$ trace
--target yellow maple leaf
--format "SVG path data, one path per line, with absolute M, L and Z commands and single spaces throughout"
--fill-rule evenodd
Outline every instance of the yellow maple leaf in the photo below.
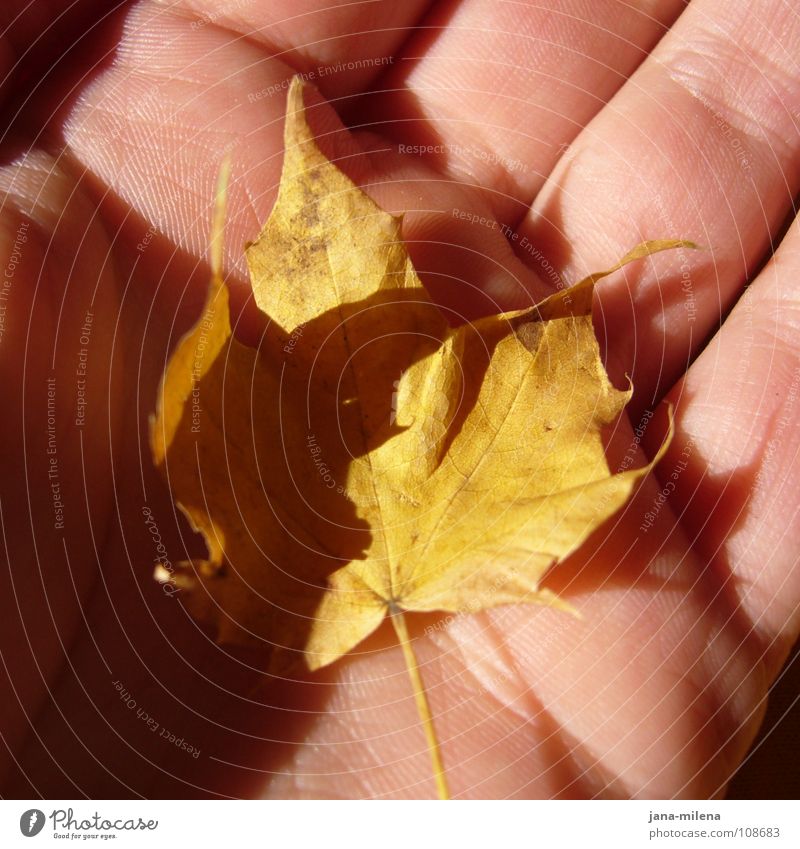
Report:
M 631 394 L 612 387 L 602 364 L 590 317 L 594 281 L 631 261 L 688 242 L 668 241 L 642 243 L 613 267 L 549 298 L 533 309 L 489 317 L 453 329 L 418 279 L 400 235 L 402 220 L 383 211 L 322 154 L 305 120 L 302 84 L 296 79 L 290 86 L 285 133 L 285 158 L 278 199 L 269 221 L 247 252 L 254 296 L 270 323 L 258 350 L 238 342 L 232 334 L 219 251 L 222 209 L 218 208 L 211 287 L 203 316 L 177 347 L 165 373 L 151 430 L 152 452 L 183 512 L 206 540 L 208 557 L 166 577 L 187 590 L 185 603 L 195 615 L 214 624 L 220 640 L 256 644 L 268 650 L 274 669 L 299 658 L 312 670 L 336 661 L 391 616 L 407 658 L 432 749 L 435 742 L 402 615 L 402 611 L 472 611 L 519 601 L 567 606 L 539 584 L 548 569 L 578 548 L 595 528 L 621 507 L 650 466 L 612 475 L 605 458 L 600 430 L 619 415 Z

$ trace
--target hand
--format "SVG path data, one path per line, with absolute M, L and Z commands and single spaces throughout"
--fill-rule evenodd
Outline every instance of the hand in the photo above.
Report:
M 664 1 L 651 16 L 624 4 L 586 3 L 557 2 L 553 10 L 484 2 L 352 4 L 143 0 L 105 14 L 106 5 L 86 0 L 71 20 L 67 0 L 51 0 L 52 16 L 19 21 L 4 38 L 11 79 L 2 91 L 10 129 L 4 137 L 0 364 L 5 406 L 0 493 L 5 569 L 0 625 L 8 691 L 0 716 L 7 752 L 1 769 L 5 796 L 430 796 L 433 791 L 429 762 L 399 650 L 388 628 L 329 670 L 304 682 L 264 682 L 253 659 L 217 646 L 152 579 L 152 563 L 165 551 L 174 562 L 199 549 L 148 459 L 147 424 L 168 352 L 199 312 L 207 281 L 206 249 L 215 175 L 226 150 L 234 160 L 227 239 L 230 279 L 244 337 L 251 317 L 241 246 L 257 234 L 275 199 L 287 81 L 298 71 L 319 87 L 309 98 L 311 121 L 323 147 L 387 209 L 407 211 L 404 235 L 434 296 L 466 316 L 522 306 L 609 264 L 644 238 L 692 237 L 704 251 L 655 257 L 600 284 L 595 322 L 613 379 L 636 385 L 630 421 L 619 424 L 609 453 L 612 466 L 645 460 L 633 430 L 651 453 L 663 433 L 662 399 L 674 404 L 677 431 L 669 454 L 627 508 L 547 580 L 583 612 L 582 622 L 548 609 L 520 606 L 452 619 L 417 618 L 414 636 L 454 795 L 468 797 L 703 797 L 721 793 L 756 732 L 768 688 L 799 631 L 798 482 L 800 359 L 796 342 L 800 229 L 791 216 L 800 178 L 800 23 L 788 5 L 772 0 L 736 5 L 713 0 Z M 89 33 L 50 74 L 34 61 L 42 33 L 57 57 L 70 30 Z

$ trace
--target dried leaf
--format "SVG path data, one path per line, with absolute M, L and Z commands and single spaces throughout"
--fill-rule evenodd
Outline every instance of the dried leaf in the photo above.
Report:
M 592 288 L 596 280 L 634 259 L 688 242 L 668 241 L 641 244 L 617 265 L 551 297 L 530 310 L 489 317 L 454 329 L 449 326 L 417 277 L 400 236 L 401 220 L 383 211 L 321 154 L 305 120 L 301 83 L 295 80 L 289 91 L 283 176 L 274 212 L 247 254 L 255 300 L 270 322 L 259 349 L 247 347 L 232 337 L 226 288 L 216 267 L 203 317 L 180 342 L 167 367 L 151 432 L 153 454 L 180 506 L 207 543 L 208 559 L 187 564 L 169 579 L 189 590 L 184 601 L 197 616 L 215 624 L 221 640 L 269 647 L 275 666 L 300 657 L 313 670 L 337 660 L 397 611 L 470 611 L 517 602 L 567 606 L 540 585 L 546 570 L 576 550 L 596 527 L 621 507 L 650 466 L 612 475 L 605 459 L 601 430 L 620 414 L 631 393 L 613 388 L 602 365 L 591 321 Z

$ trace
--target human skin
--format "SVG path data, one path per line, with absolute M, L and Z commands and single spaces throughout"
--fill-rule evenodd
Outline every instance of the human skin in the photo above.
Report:
M 330 668 L 303 681 L 276 681 L 260 675 L 257 658 L 216 644 L 152 578 L 155 540 L 142 509 L 147 506 L 172 561 L 200 551 L 147 455 L 147 423 L 168 352 L 198 315 L 208 279 L 206 252 L 215 176 L 226 152 L 233 158 L 225 255 L 240 337 L 258 331 L 240 246 L 256 235 L 274 203 L 280 168 L 286 81 L 296 72 L 315 73 L 307 100 L 311 124 L 327 153 L 388 210 L 407 211 L 403 226 L 413 259 L 436 298 L 465 317 L 520 307 L 615 260 L 643 238 L 690 237 L 704 249 L 646 261 L 599 284 L 594 318 L 610 374 L 620 386 L 630 374 L 635 388 L 630 414 L 610 437 L 610 463 L 622 462 L 639 421 L 648 422 L 637 464 L 661 444 L 668 400 L 674 407 L 676 436 L 666 457 L 625 509 L 548 576 L 547 583 L 582 612 L 580 620 L 551 609 L 517 606 L 447 619 L 409 619 L 455 797 L 704 797 L 721 794 L 757 731 L 768 689 L 798 635 L 799 349 L 800 224 L 792 216 L 800 175 L 800 21 L 789 1 L 661 3 L 631 7 L 606 0 L 525 5 L 486 2 L 353 4 L 144 0 L 114 9 L 88 1 L 59 21 L 68 4 L 52 0 L 32 9 L 13 1 L 2 14 L 23 13 L 0 45 L 7 130 L 2 140 L 2 257 L 10 276 L 0 349 L 4 408 L 0 487 L 3 559 L 0 628 L 7 696 L 0 705 L 3 796 L 100 797 L 425 797 L 434 794 L 430 766 L 400 650 L 388 627 Z M 45 74 L 69 31 L 86 32 L 99 21 L 56 73 Z M 77 366 L 84 347 L 86 420 L 76 426 Z M 41 35 L 53 41 L 32 74 L 20 61 Z M 336 71 L 336 63 L 388 55 L 393 61 Z M 54 481 L 64 508 L 63 529 L 54 510 Z M 433 152 L 401 152 L 400 146 L 433 145 Z M 470 223 L 454 209 L 498 223 Z M 54 385 L 48 433 L 48 378 Z

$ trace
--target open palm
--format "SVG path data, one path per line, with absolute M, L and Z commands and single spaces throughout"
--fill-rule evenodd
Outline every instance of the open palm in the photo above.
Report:
M 83 2 L 80 13 L 96 24 L 70 57 L 38 84 L 22 73 L 3 88 L 10 129 L 3 138 L 0 363 L 5 406 L 0 488 L 4 568 L 0 628 L 8 695 L 0 708 L 5 751 L 0 772 L 4 796 L 431 796 L 435 787 L 400 651 L 387 628 L 329 670 L 304 682 L 264 681 L 257 660 L 216 645 L 152 579 L 153 561 L 199 551 L 148 459 L 147 424 L 168 352 L 199 312 L 207 282 L 206 247 L 215 176 L 226 151 L 234 161 L 227 233 L 228 269 L 242 337 L 255 325 L 240 248 L 267 217 L 276 194 L 287 81 L 298 71 L 319 88 L 308 97 L 310 119 L 324 150 L 388 210 L 407 211 L 403 230 L 415 262 L 436 298 L 465 317 L 519 307 L 612 262 L 643 238 L 686 237 L 705 245 L 704 251 L 655 257 L 600 285 L 595 321 L 613 380 L 634 380 L 632 413 L 610 438 L 611 467 L 643 462 L 664 433 L 663 398 L 675 406 L 677 433 L 668 455 L 629 505 L 547 580 L 584 614 L 580 621 L 549 609 L 519 606 L 448 619 L 416 618 L 415 641 L 454 795 L 466 797 L 706 796 L 721 793 L 754 736 L 769 686 L 798 633 L 798 539 L 800 358 L 796 278 L 800 271 L 800 225 L 791 219 L 800 176 L 800 18 L 787 2 L 665 1 L 649 14 L 624 3 L 369 2 L 142 0 L 100 18 L 106 4 Z M 56 44 L 65 3 L 54 0 L 42 21 L 21 2 L 0 56 L 12 72 L 41 34 Z

